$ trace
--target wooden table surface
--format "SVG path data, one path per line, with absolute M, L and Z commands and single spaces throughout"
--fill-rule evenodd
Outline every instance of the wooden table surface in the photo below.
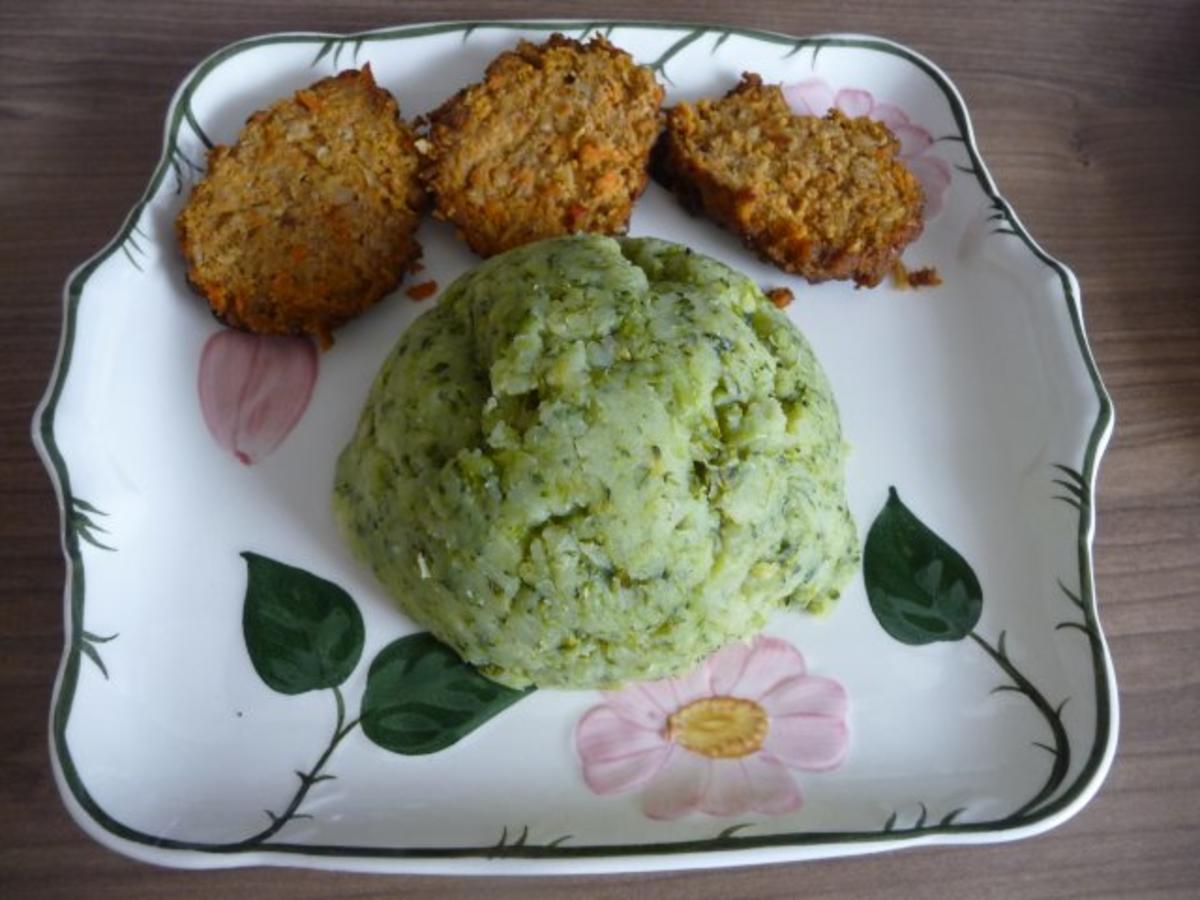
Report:
M 1195 897 L 1200 891 L 1200 350 L 1200 6 L 1198 2 L 930 3 L 754 2 L 682 2 L 579 4 L 361 2 L 339 12 L 316 2 L 10 2 L 0 7 L 0 460 L 0 586 L 0 897 L 158 898 L 379 896 L 548 898 L 566 895 L 609 898 L 846 897 Z M 908 44 L 940 63 L 968 99 L 983 154 L 998 182 L 1036 238 L 1080 276 L 1090 339 L 1117 411 L 1117 433 L 1100 470 L 1096 560 L 1102 622 L 1111 642 L 1121 694 L 1122 717 L 1117 762 L 1096 799 L 1072 821 L 1043 836 L 1014 844 L 907 851 L 861 859 L 698 873 L 575 879 L 481 881 L 332 874 L 262 869 L 203 872 L 163 870 L 126 860 L 91 842 L 67 817 L 52 782 L 47 751 L 47 709 L 62 642 L 60 523 L 50 485 L 28 439 L 30 416 L 48 378 L 59 336 L 61 286 L 69 270 L 109 239 L 141 190 L 159 154 L 163 114 L 173 89 L 193 64 L 224 42 L 277 29 L 347 31 L 426 20 L 540 16 L 679 19 L 760 27 L 801 35 L 836 30 L 881 34 Z

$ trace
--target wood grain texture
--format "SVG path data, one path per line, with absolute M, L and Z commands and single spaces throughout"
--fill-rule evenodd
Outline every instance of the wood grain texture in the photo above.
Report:
M 572 4 L 360 2 L 347 10 L 316 2 L 59 2 L 0 5 L 0 486 L 4 504 L 0 532 L 0 896 L 122 898 L 473 896 L 636 898 L 814 897 L 1186 897 L 1200 893 L 1200 459 L 1200 3 L 1193 2 L 956 2 L 907 4 L 759 1 Z M 1017 844 L 909 851 L 862 859 L 701 873 L 576 879 L 482 881 L 327 874 L 259 869 L 199 873 L 162 870 L 124 860 L 93 843 L 66 817 L 50 778 L 46 723 L 51 684 L 62 647 L 62 566 L 54 495 L 27 438 L 29 418 L 49 374 L 59 335 L 61 286 L 69 270 L 108 239 L 142 188 L 159 152 L 163 113 L 174 88 L 194 63 L 223 43 L 260 32 L 297 29 L 345 31 L 424 20 L 550 16 L 641 18 L 652 17 L 745 25 L 802 34 L 838 30 L 878 33 L 911 45 L 939 63 L 960 86 L 972 111 L 982 151 L 1002 189 L 1039 241 L 1080 275 L 1090 338 L 1117 409 L 1117 432 L 1099 478 L 1098 591 L 1121 687 L 1122 717 L 1118 761 L 1098 797 L 1077 818 L 1047 835 Z

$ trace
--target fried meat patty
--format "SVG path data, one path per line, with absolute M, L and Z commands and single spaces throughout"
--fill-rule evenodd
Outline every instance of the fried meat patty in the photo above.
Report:
M 667 128 L 655 153 L 654 172 L 693 212 L 703 212 L 741 236 L 746 245 L 784 270 L 814 281 L 851 278 L 864 287 L 878 284 L 904 249 L 922 230 L 923 195 L 918 181 L 897 157 L 899 142 L 886 126 L 865 117 L 851 119 L 833 109 L 824 118 L 793 114 L 778 85 L 764 85 L 759 76 L 749 73 L 722 99 L 679 104 L 667 111 Z
M 376 85 L 369 66 L 324 79 L 250 117 L 233 146 L 215 146 L 209 153 L 207 174 L 194 188 L 176 223 L 177 238 L 187 263 L 187 281 L 208 300 L 216 316 L 228 325 L 263 334 L 310 334 L 329 347 L 332 331 L 394 289 L 421 251 L 414 237 L 425 202 L 414 136 L 390 93 Z
M 462 90 L 428 116 L 429 132 L 422 175 L 434 199 L 436 215 L 453 223 L 474 251 L 486 257 L 538 239 L 580 232 L 611 234 L 624 232 L 635 201 L 646 185 L 649 156 L 659 130 L 663 91 L 649 68 L 637 65 L 629 55 L 598 35 L 587 44 L 556 34 L 540 46 L 523 41 L 514 49 L 503 53 L 489 65 L 483 81 Z

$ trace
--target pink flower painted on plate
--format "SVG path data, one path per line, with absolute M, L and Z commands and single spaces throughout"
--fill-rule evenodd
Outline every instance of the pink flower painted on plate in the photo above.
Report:
M 898 107 L 891 104 L 877 102 L 871 93 L 862 89 L 844 88 L 835 92 L 823 79 L 811 78 L 804 81 L 782 87 L 783 94 L 792 110 L 798 114 L 823 116 L 830 108 L 836 108 L 849 117 L 867 116 L 888 126 L 900 141 L 901 147 L 899 155 L 921 184 L 925 194 L 925 218 L 930 221 L 941 212 L 945 193 L 951 183 L 952 171 L 947 162 L 930 151 L 934 140 L 929 132 L 911 122 L 906 113 Z
M 848 752 L 845 691 L 837 681 L 807 674 L 803 657 L 789 642 L 762 635 L 750 644 L 739 643 L 723 648 L 686 676 L 637 684 L 604 694 L 604 701 L 587 712 L 577 724 L 575 739 L 585 782 L 593 792 L 604 795 L 641 790 L 643 811 L 654 819 L 672 819 L 697 811 L 716 817 L 748 813 L 781 814 L 800 808 L 803 799 L 791 770 L 826 771 L 839 767 Z
M 202 413 L 208 429 L 219 445 L 245 465 L 256 463 L 275 450 L 298 422 L 310 401 L 318 370 L 317 350 L 309 338 L 266 336 L 226 329 L 213 334 L 204 346 L 199 364 L 198 391 Z

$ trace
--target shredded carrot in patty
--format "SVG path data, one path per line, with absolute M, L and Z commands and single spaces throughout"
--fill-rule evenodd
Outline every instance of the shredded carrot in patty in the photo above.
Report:
M 942 285 L 942 279 L 936 268 L 932 266 L 928 266 L 913 270 L 908 270 L 898 258 L 893 264 L 892 273 L 895 287 L 900 290 L 914 289 Z
M 794 294 L 788 287 L 776 287 L 765 292 L 766 296 L 777 308 L 782 309 L 786 308 L 794 300 Z
M 436 281 L 431 280 L 426 282 L 420 283 L 409 287 L 406 291 L 407 296 L 414 301 L 422 301 L 434 295 L 437 291 L 438 286 Z
M 935 267 L 930 266 L 908 272 L 908 278 L 910 285 L 914 287 L 937 286 L 943 283 L 940 275 Z

